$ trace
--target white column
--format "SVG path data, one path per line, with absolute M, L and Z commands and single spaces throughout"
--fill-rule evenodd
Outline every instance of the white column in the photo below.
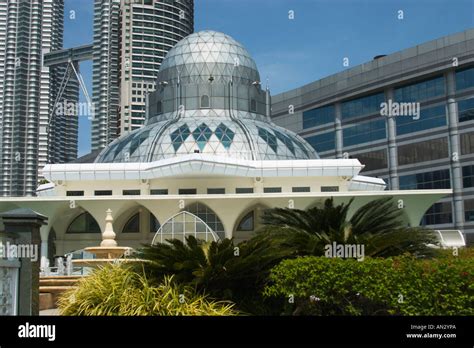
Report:
M 40 231 L 41 242 L 40 253 L 40 265 L 43 265 L 46 259 L 48 259 L 48 242 L 49 234 L 51 227 L 47 225 L 43 225 L 45 226 L 41 226 Z
M 451 173 L 451 178 L 453 193 L 453 222 L 456 229 L 463 230 L 464 226 L 464 204 L 463 197 L 462 170 L 459 158 L 461 155 L 461 148 L 459 138 L 459 134 L 458 115 L 457 104 L 455 96 L 456 91 L 455 74 L 455 70 L 452 69 L 445 73 L 447 92 L 447 113 L 449 138 Z
M 387 133 L 388 147 L 388 157 L 389 179 L 389 186 L 390 190 L 399 190 L 398 163 L 398 153 L 396 131 L 396 122 L 393 115 L 388 115 L 386 122 Z M 385 92 L 387 102 L 391 101 L 395 101 L 393 88 L 388 88 Z

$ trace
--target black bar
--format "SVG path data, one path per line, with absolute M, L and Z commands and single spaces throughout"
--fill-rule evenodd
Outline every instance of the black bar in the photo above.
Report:
M 189 345 L 224 345 L 235 344 L 241 346 L 249 344 L 266 345 L 280 344 L 291 347 L 303 344 L 320 345 L 341 345 L 374 344 L 378 346 L 397 345 L 427 346 L 474 347 L 474 317 L 295 317 L 47 317 L 0 317 L 0 347 L 23 346 L 38 346 L 59 345 L 63 346 L 82 345 L 88 347 L 92 345 L 129 345 L 134 348 L 145 342 L 156 343 L 156 346 L 184 344 Z M 19 325 L 55 325 L 55 341 L 50 341 L 46 338 L 18 338 Z M 407 334 L 455 334 L 456 338 L 407 338 Z M 424 326 L 423 332 L 419 329 Z

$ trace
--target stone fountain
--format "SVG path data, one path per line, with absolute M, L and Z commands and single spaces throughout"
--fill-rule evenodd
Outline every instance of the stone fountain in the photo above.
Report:
M 93 254 L 97 257 L 93 259 L 78 259 L 72 261 L 74 265 L 85 267 L 96 267 L 104 264 L 111 263 L 117 260 L 127 260 L 125 259 L 120 259 L 124 256 L 127 256 L 131 254 L 133 248 L 119 246 L 115 240 L 116 235 L 113 229 L 113 223 L 112 210 L 110 209 L 106 210 L 105 228 L 102 234 L 102 239 L 100 246 L 88 247 L 83 250 Z

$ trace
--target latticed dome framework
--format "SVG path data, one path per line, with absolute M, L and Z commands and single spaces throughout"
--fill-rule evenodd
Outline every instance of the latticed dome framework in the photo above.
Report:
M 214 78 L 214 83 L 218 83 L 222 82 L 226 83 L 232 79 L 236 82 L 242 82 L 246 81 L 251 83 L 260 79 L 256 64 L 246 49 L 239 43 L 229 36 L 219 32 L 211 31 L 202 31 L 190 35 L 177 43 L 168 53 L 160 68 L 158 76 L 158 81 L 167 81 L 170 83 L 176 83 L 179 75 L 180 82 L 184 84 L 195 83 L 207 83 L 210 76 Z
M 224 116 L 224 111 L 208 110 L 205 115 L 197 109 L 195 117 L 185 117 L 171 124 L 167 121 L 152 124 L 121 138 L 113 143 L 103 151 L 98 160 L 100 162 L 150 162 L 186 154 L 200 153 L 231 157 L 250 160 L 254 159 L 263 160 L 270 160 L 279 159 L 283 160 L 316 158 L 314 151 L 303 139 L 283 128 L 268 123 L 255 120 L 246 120 L 245 125 L 248 133 L 244 133 L 240 127 L 233 121 Z M 247 136 L 251 138 L 252 148 Z
M 198 153 L 250 160 L 285 160 L 318 158 L 317 154 L 309 144 L 295 133 L 275 125 L 265 113 L 265 105 L 254 110 L 255 105 L 265 101 L 264 93 L 256 82 L 259 76 L 255 63 L 243 46 L 225 34 L 208 31 L 193 34 L 182 40 L 169 52 L 161 66 L 157 85 L 163 86 L 151 96 L 150 117 L 146 126 L 114 141 L 98 157 L 96 162 L 150 162 L 182 155 Z M 172 107 L 168 110 L 161 111 L 166 99 Z M 156 103 L 160 103 L 160 108 L 156 107 Z M 207 103 L 202 105 L 203 100 Z

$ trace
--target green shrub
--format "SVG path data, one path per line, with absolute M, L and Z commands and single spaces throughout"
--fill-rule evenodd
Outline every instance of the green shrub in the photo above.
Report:
M 474 259 L 474 247 L 464 247 L 466 248 L 448 249 L 441 249 L 438 253 L 437 257 L 440 258 L 450 258 L 457 254 L 456 256 L 457 258 L 466 259 Z
M 283 261 L 271 271 L 270 284 L 264 289 L 264 295 L 271 298 L 278 298 L 285 302 L 285 314 L 322 315 L 474 315 L 474 258 L 445 256 L 437 259 L 418 259 L 407 255 L 390 258 L 367 258 L 361 262 L 351 259 L 316 257 L 312 256 Z M 291 295 L 295 300 L 291 304 Z
M 173 281 L 173 277 L 164 277 L 160 284 L 152 284 L 143 273 L 136 272 L 126 266 L 114 265 L 109 265 L 97 270 L 92 274 L 79 282 L 78 287 L 65 293 L 59 300 L 59 307 L 61 315 L 78 315 L 89 316 L 100 315 L 141 316 L 154 315 L 158 316 L 175 315 L 191 316 L 196 315 L 238 315 L 237 311 L 233 309 L 234 304 L 222 301 L 211 301 L 204 295 L 196 294 L 192 287 L 180 286 Z

